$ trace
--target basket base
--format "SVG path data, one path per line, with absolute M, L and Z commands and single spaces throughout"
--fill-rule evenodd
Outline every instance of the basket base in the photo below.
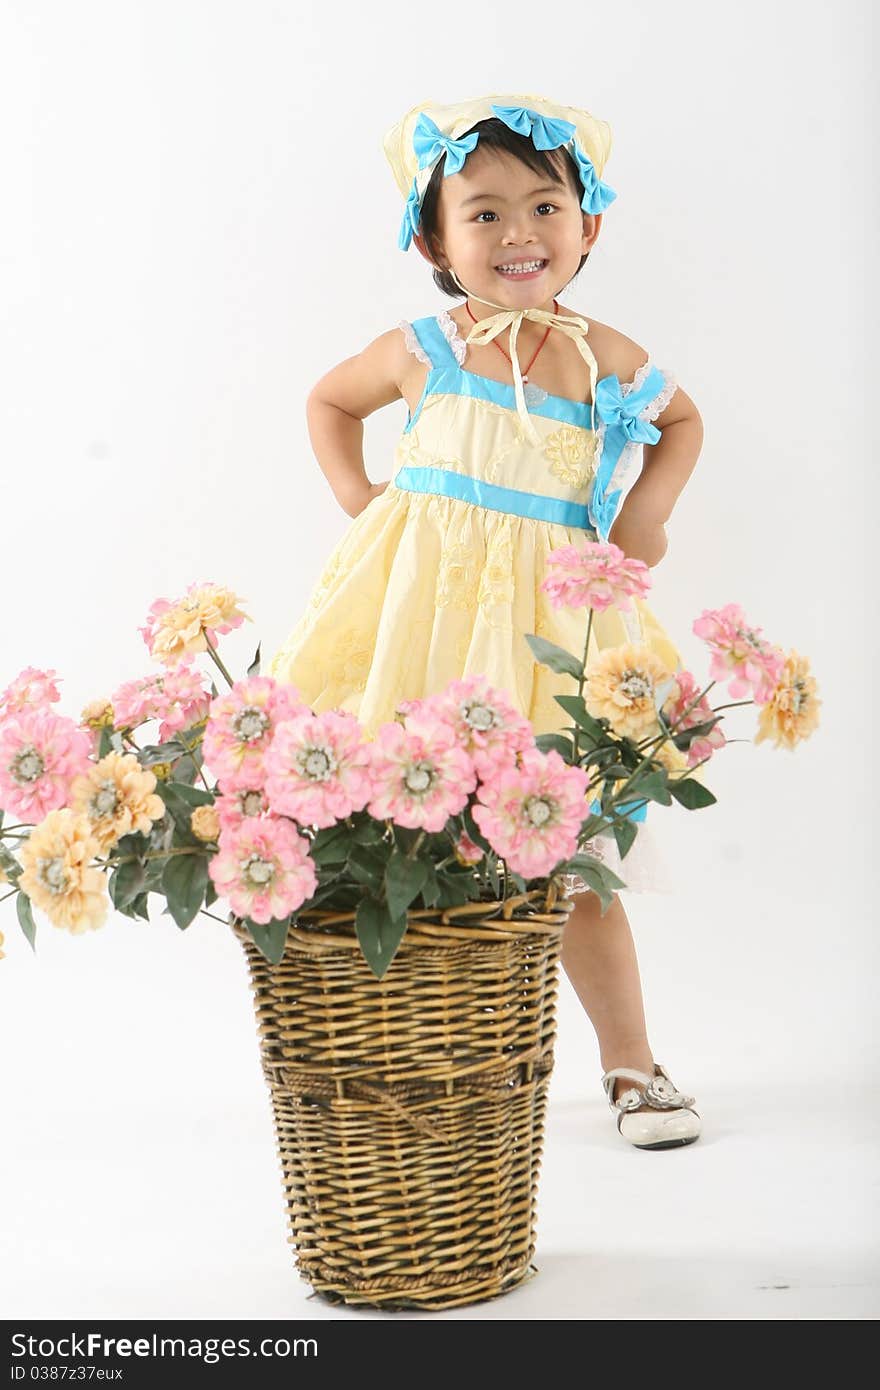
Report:
M 346 1305 L 378 1308 L 386 1312 L 409 1311 L 438 1311 L 494 1299 L 527 1282 L 540 1271 L 531 1259 L 503 1275 L 489 1272 L 484 1276 L 445 1285 L 438 1283 L 434 1284 L 428 1279 L 414 1287 L 402 1297 L 400 1279 L 393 1281 L 393 1285 L 383 1290 L 381 1279 L 367 1281 L 375 1287 L 358 1289 L 337 1280 L 323 1280 L 316 1274 L 308 1274 L 298 1265 L 301 1275 L 313 1288 L 315 1296 L 332 1306 Z

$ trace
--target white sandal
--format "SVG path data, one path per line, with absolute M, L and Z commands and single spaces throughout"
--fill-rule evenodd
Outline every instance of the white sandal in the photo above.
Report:
M 603 1074 L 602 1081 L 611 1109 L 617 1111 L 617 1126 L 620 1133 L 635 1146 L 644 1149 L 664 1149 L 693 1143 L 699 1136 L 701 1128 L 700 1116 L 692 1107 L 695 1099 L 678 1091 L 664 1067 L 654 1062 L 654 1077 L 640 1070 L 624 1067 L 613 1068 Z M 639 1083 L 641 1090 L 634 1086 L 621 1092 L 617 1100 L 613 1099 L 614 1084 L 617 1078 L 627 1078 Z

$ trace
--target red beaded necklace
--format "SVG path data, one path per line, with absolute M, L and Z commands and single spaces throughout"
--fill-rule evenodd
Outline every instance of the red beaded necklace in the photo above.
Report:
M 548 325 L 546 331 L 531 360 L 522 375 L 523 384 L 528 382 L 528 374 L 535 361 L 537 356 L 543 347 L 549 335 L 552 325 Z M 502 347 L 496 338 L 492 340 L 510 364 L 511 359 Z M 470 309 L 469 303 L 465 300 L 465 307 L 473 322 L 479 322 Z M 554 305 L 554 312 L 558 313 L 558 303 L 554 297 L 553 303 Z

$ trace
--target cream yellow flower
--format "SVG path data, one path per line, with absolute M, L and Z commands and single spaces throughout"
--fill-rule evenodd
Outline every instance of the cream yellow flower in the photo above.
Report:
M 141 767 L 136 756 L 112 751 L 92 767 L 88 773 L 75 778 L 71 787 L 70 804 L 73 810 L 83 815 L 88 821 L 101 850 L 106 852 L 123 835 L 134 832 L 150 833 L 154 820 L 161 819 L 165 811 L 164 801 L 155 793 L 156 777 L 152 771 Z
M 212 646 L 216 646 L 217 635 L 231 630 L 250 618 L 238 607 L 242 600 L 227 587 L 206 583 L 191 586 L 183 597 L 174 603 L 158 600 L 152 606 L 147 628 L 142 629 L 152 655 L 167 665 L 175 665 L 191 654 L 205 652 L 208 646 L 206 631 L 210 635 Z
M 0 959 L 5 958 L 5 953 L 3 949 L 4 940 L 4 936 L 2 932 L 0 932 Z
M 768 703 L 761 708 L 758 724 L 758 731 L 753 741 L 757 744 L 771 738 L 777 747 L 782 746 L 792 749 L 814 731 L 819 722 L 819 708 L 823 702 L 816 696 L 817 682 L 809 672 L 809 660 L 793 650 L 787 656 L 782 674 Z
M 114 714 L 111 702 L 102 696 L 89 702 L 82 710 L 80 718 L 81 725 L 94 729 L 105 727 L 113 728 Z
M 206 804 L 197 807 L 192 811 L 190 823 L 193 833 L 200 839 L 207 842 L 217 840 L 220 832 L 220 821 L 218 812 L 213 805 Z
M 158 781 L 168 781 L 171 777 L 173 769 L 172 763 L 168 762 L 152 763 L 150 769 Z
M 34 829 L 20 851 L 23 870 L 18 882 L 20 888 L 37 908 L 43 911 L 53 925 L 65 928 L 76 934 L 100 927 L 106 919 L 110 904 L 103 872 L 91 863 L 101 850 L 87 819 L 67 806 L 50 812 Z
M 638 740 L 655 731 L 657 727 L 655 696 L 657 689 L 671 678 L 671 673 L 658 656 L 645 646 L 626 643 L 604 650 L 588 667 L 585 694 L 586 709 L 595 718 L 607 718 L 614 733 Z

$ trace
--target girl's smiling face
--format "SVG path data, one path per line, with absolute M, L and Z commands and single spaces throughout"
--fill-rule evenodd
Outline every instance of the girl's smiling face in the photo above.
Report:
M 451 267 L 470 294 L 513 308 L 553 309 L 553 299 L 577 272 L 582 256 L 594 245 L 603 216 L 584 213 L 570 179 L 578 177 L 574 169 L 564 171 L 560 184 L 542 176 L 505 151 L 477 146 L 467 157 L 459 173 L 442 178 L 437 213 L 439 244 L 432 258 L 421 235 L 413 237 L 423 257 L 444 269 Z M 499 267 L 540 260 L 541 264 L 534 273 L 506 272 Z M 567 163 L 569 159 L 560 149 L 557 160 Z

